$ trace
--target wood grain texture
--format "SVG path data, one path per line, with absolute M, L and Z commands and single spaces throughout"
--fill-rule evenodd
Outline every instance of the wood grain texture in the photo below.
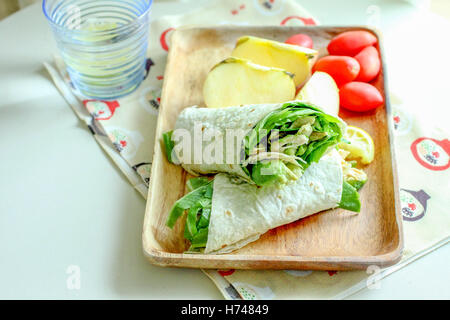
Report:
M 233 253 L 224 255 L 182 254 L 188 245 L 183 236 L 184 219 L 180 219 L 173 230 L 165 226 L 167 215 L 176 200 L 185 194 L 185 183 L 189 176 L 180 166 L 170 164 L 166 159 L 161 139 L 162 133 L 173 129 L 177 116 L 183 108 L 195 105 L 203 106 L 202 87 L 207 74 L 214 65 L 229 56 L 237 39 L 243 35 L 252 35 L 282 41 L 297 33 L 305 33 L 311 36 L 320 55 L 327 55 L 326 46 L 331 38 L 341 32 L 349 30 L 364 29 L 373 32 L 382 41 L 378 32 L 363 27 L 230 27 L 179 29 L 173 33 L 165 75 L 160 111 L 156 132 L 157 142 L 155 146 L 150 186 L 143 229 L 143 250 L 151 263 L 162 266 L 202 268 L 269 269 L 309 269 L 332 270 L 366 269 L 369 265 L 389 266 L 400 260 L 403 247 L 402 222 L 400 209 L 396 166 L 393 145 L 392 117 L 386 92 L 385 66 L 382 53 L 382 71 L 373 83 L 385 97 L 385 104 L 373 111 L 362 114 L 341 111 L 340 116 L 349 124 L 361 127 L 371 135 L 375 143 L 375 160 L 364 169 L 368 174 L 369 180 L 360 192 L 362 208 L 359 214 L 339 209 L 325 211 L 269 231 L 258 240 Z

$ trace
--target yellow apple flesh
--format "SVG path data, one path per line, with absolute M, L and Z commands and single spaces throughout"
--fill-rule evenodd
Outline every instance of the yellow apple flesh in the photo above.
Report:
M 284 70 L 276 68 L 270 68 L 258 65 L 244 59 L 230 57 L 216 65 L 208 74 L 203 87 L 203 94 L 206 106 L 212 108 L 216 108 L 251 104 L 270 103 L 279 103 L 292 100 L 295 96 L 296 89 L 292 74 Z
M 331 115 L 337 116 L 339 112 L 339 90 L 333 78 L 329 74 L 322 72 L 316 71 L 311 77 L 306 84 L 305 84 L 296 97 L 296 100 L 299 100 L 311 103 L 322 109 L 325 112 Z
M 268 67 L 273 67 L 283 69 L 295 75 L 294 76 L 295 85 L 299 86 L 306 82 L 310 75 L 312 66 L 317 58 L 318 52 L 315 50 L 307 48 L 256 37 L 248 36 L 243 36 L 238 40 L 231 56 L 250 60 L 254 63 Z

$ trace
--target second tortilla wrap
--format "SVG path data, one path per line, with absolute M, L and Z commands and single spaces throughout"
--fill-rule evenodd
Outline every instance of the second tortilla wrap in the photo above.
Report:
M 190 252 L 219 253 L 227 253 L 240 248 L 258 239 L 260 235 L 273 228 L 284 225 L 318 212 L 328 209 L 342 206 L 342 200 L 351 203 L 359 202 L 359 197 L 356 189 L 347 190 L 341 163 L 342 159 L 337 152 L 333 151 L 322 157 L 320 161 L 309 166 L 300 179 L 282 186 L 273 186 L 261 187 L 243 182 L 235 177 L 223 173 L 217 174 L 213 181 L 203 177 L 187 185 L 192 191 L 176 202 L 170 213 L 166 225 L 172 228 L 178 219 L 187 211 L 184 233 L 184 237 L 191 242 Z
M 219 174 L 215 176 L 209 230 L 205 253 L 225 253 L 230 252 L 258 239 L 263 234 L 269 230 L 292 222 L 318 212 L 328 209 L 337 207 L 341 199 L 343 181 L 342 168 L 340 164 L 340 159 L 332 155 L 326 155 L 319 162 L 313 164 L 308 168 L 300 179 L 281 188 L 274 186 L 259 188 L 257 186 L 244 183 L 236 184 L 233 178 L 225 174 Z

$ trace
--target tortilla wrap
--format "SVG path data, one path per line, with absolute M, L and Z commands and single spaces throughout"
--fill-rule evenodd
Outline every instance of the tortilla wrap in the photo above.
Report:
M 317 163 L 313 163 L 305 172 L 300 179 L 282 187 L 272 186 L 262 188 L 246 183 L 237 183 L 236 179 L 226 174 L 217 174 L 214 179 L 214 192 L 212 198 L 212 205 L 208 237 L 204 253 L 226 253 L 236 250 L 257 239 L 263 234 L 269 230 L 289 223 L 324 210 L 337 207 L 341 199 L 343 179 L 341 160 L 334 152 L 324 157 Z
M 195 175 L 226 173 L 239 177 L 247 182 L 262 186 L 279 184 L 298 179 L 310 164 L 317 161 L 340 141 L 346 125 L 341 119 L 327 114 L 312 104 L 296 101 L 279 104 L 261 104 L 212 109 L 195 107 L 185 108 L 178 117 L 173 131 L 164 134 L 164 138 L 169 161 L 179 164 L 188 172 Z
M 223 160 L 227 160 L 227 144 L 225 140 L 227 130 L 242 130 L 246 135 L 256 124 L 260 120 L 271 111 L 279 108 L 281 104 L 261 104 L 259 105 L 253 105 L 222 108 L 216 109 L 192 107 L 184 109 L 179 116 L 176 122 L 175 129 L 183 129 L 188 130 L 192 138 L 194 135 L 195 124 L 201 122 L 202 127 L 206 129 L 215 130 L 219 133 L 218 138 L 223 140 Z M 234 162 L 208 164 L 204 162 L 197 164 L 192 163 L 194 159 L 187 159 L 177 154 L 183 168 L 190 173 L 194 175 L 210 174 L 212 173 L 223 172 L 238 176 L 250 182 L 248 175 L 242 168 L 237 158 L 233 158 Z M 234 144 L 232 151 L 234 155 L 239 155 L 239 150 L 241 147 L 241 140 L 238 145 Z M 217 141 L 214 136 L 209 142 L 202 141 L 202 151 L 208 145 Z M 190 155 L 195 154 L 193 148 Z

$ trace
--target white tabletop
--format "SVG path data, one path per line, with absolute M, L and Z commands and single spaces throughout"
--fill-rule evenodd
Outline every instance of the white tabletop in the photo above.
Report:
M 145 202 L 97 144 L 83 124 L 77 118 L 50 80 L 42 65 L 43 61 L 50 61 L 55 50 L 54 40 L 39 5 L 33 5 L 0 22 L 0 153 L 0 298 L 7 299 L 82 299 L 222 299 L 221 295 L 212 282 L 199 270 L 161 268 L 153 266 L 146 261 L 142 253 L 141 236 Z M 450 288 L 444 279 L 450 279 L 449 257 L 450 249 L 448 244 L 383 280 L 379 290 L 364 290 L 350 297 L 362 299 L 415 298 L 450 298 Z M 395 44 L 394 30 L 405 21 L 400 19 L 415 14 L 416 9 L 402 1 L 303 1 L 306 8 L 324 24 L 366 24 L 372 10 L 381 10 L 381 28 L 386 33 L 386 42 Z M 400 71 L 408 67 L 394 51 L 386 49 L 390 71 L 390 83 L 396 85 L 400 93 L 407 89 Z M 176 4 L 167 1 L 153 4 L 155 15 L 178 13 L 207 2 L 203 0 Z M 77 273 L 78 267 L 80 272 L 80 289 L 70 289 L 71 276 Z

